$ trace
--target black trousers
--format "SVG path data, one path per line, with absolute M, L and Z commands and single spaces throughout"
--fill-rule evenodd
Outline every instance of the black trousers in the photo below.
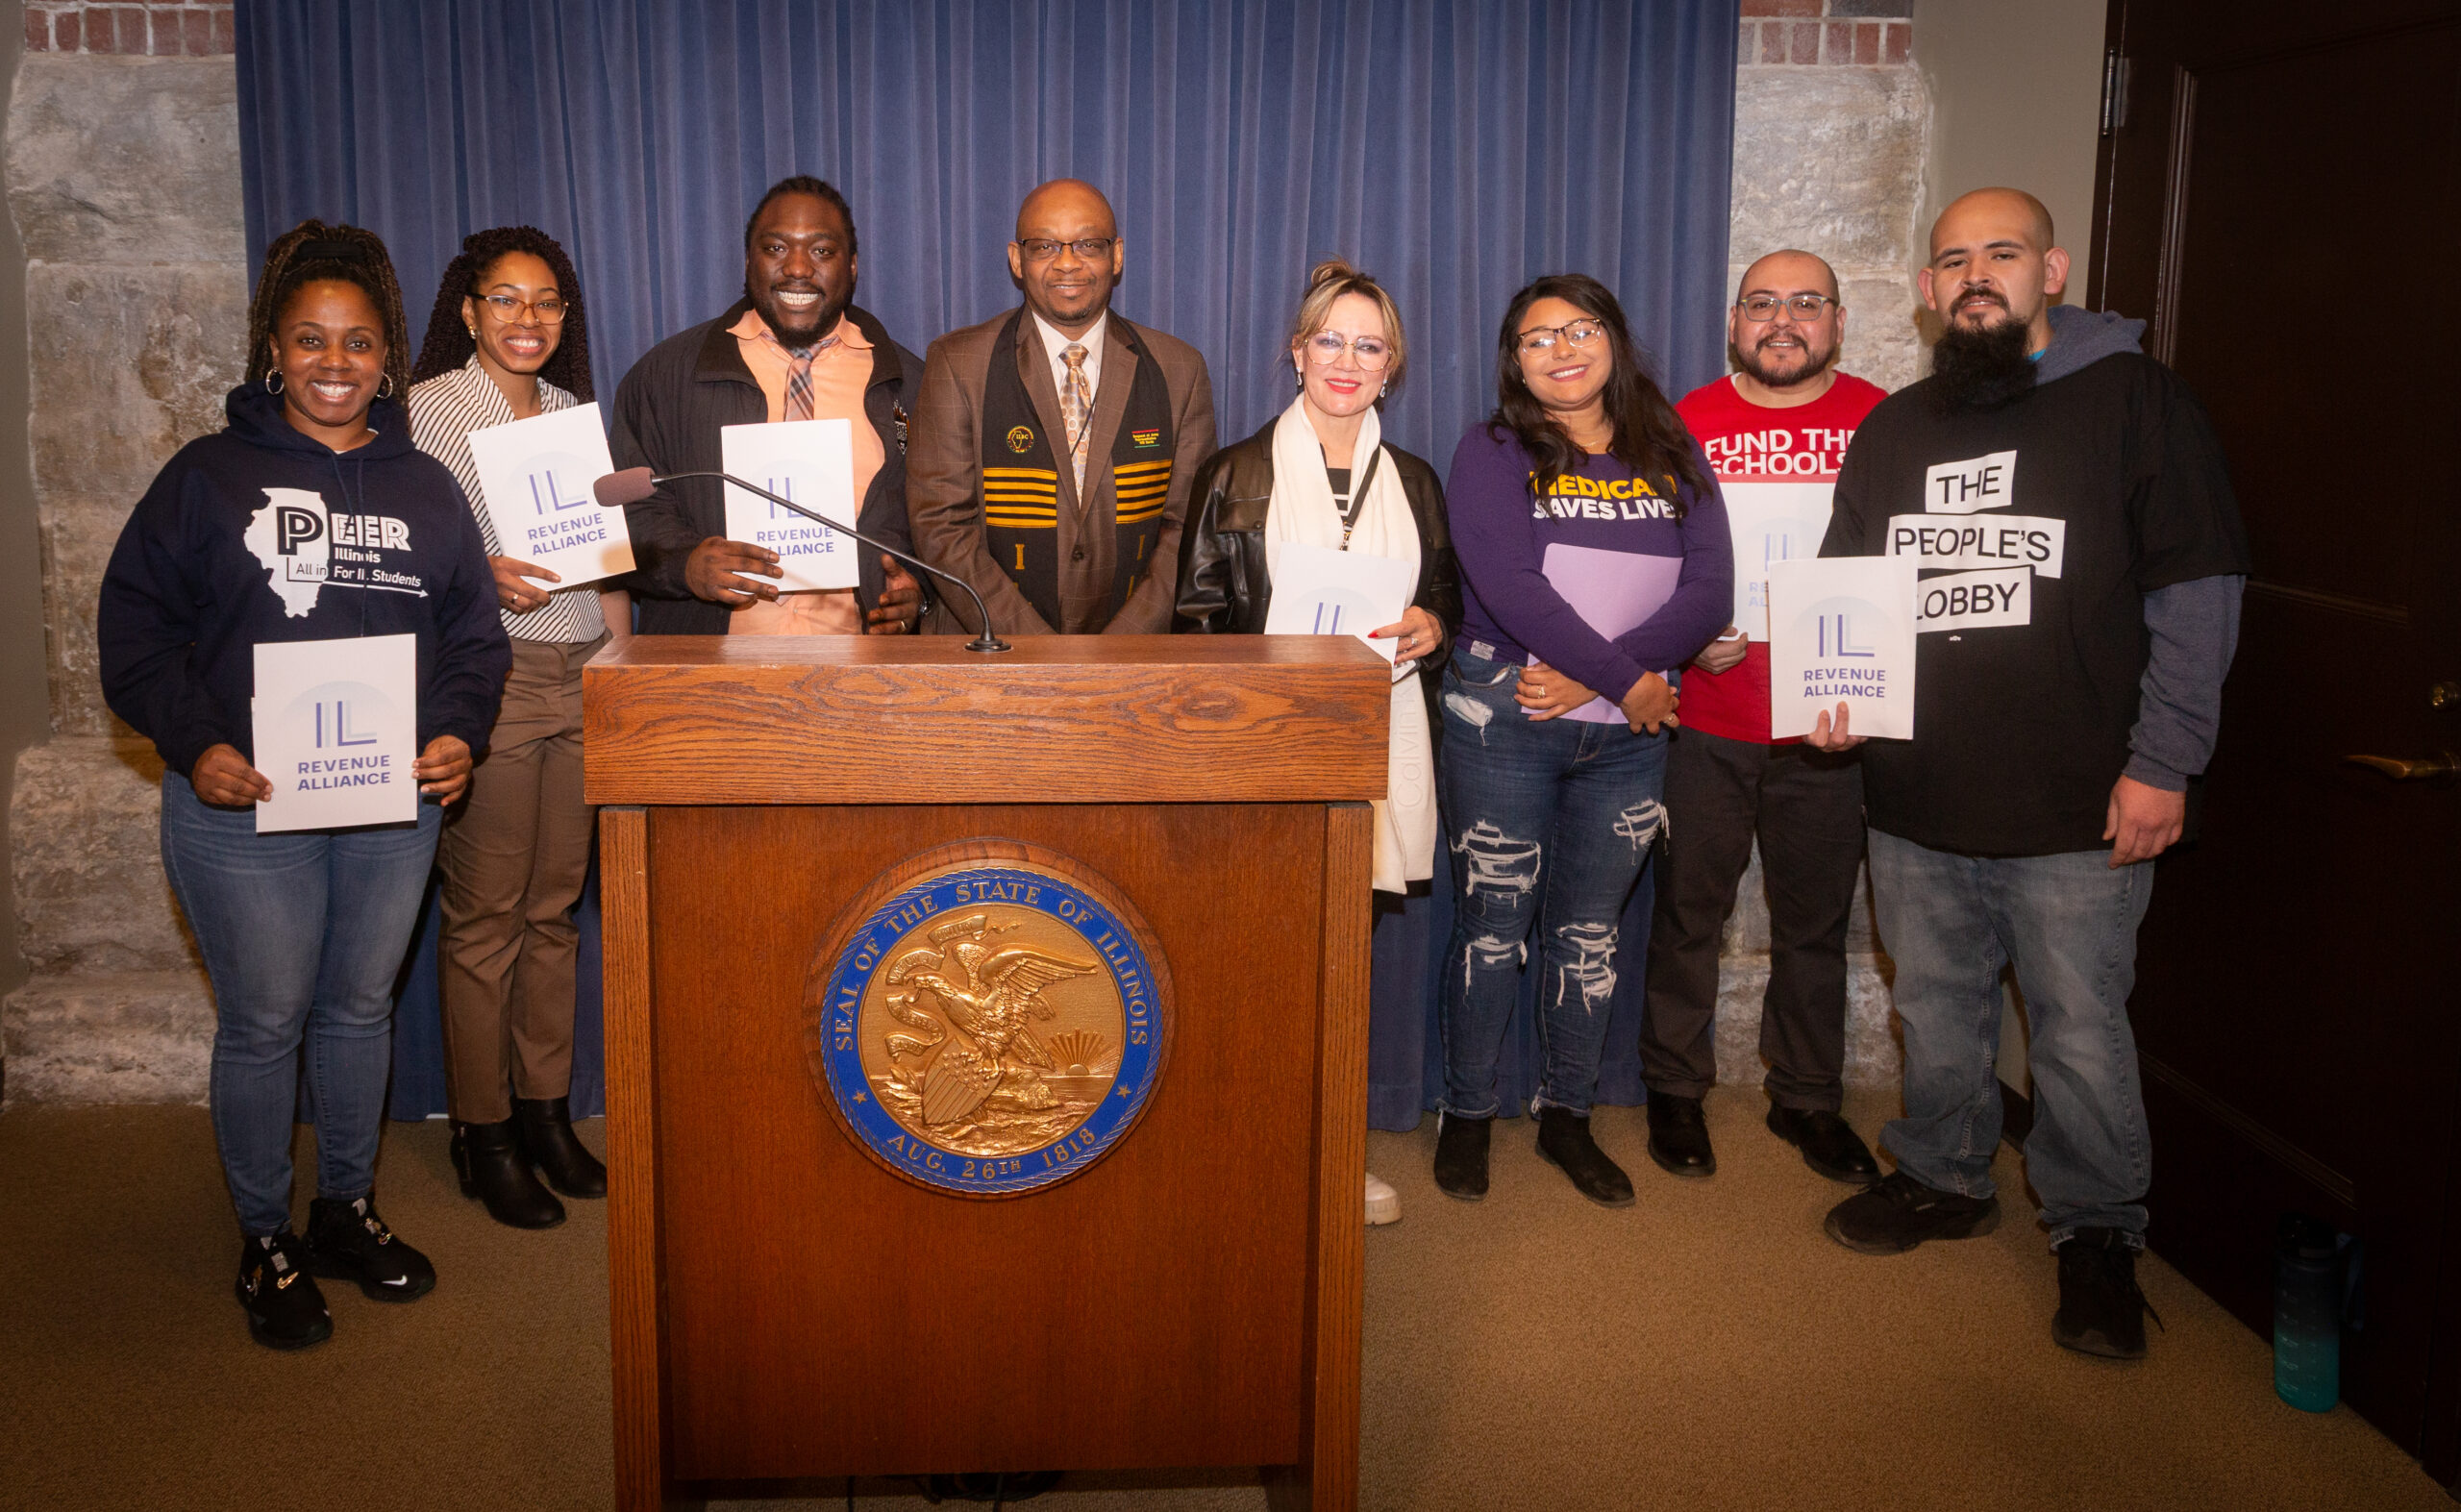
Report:
M 1669 822 L 1658 874 L 1640 1048 L 1644 1080 L 1651 1091 L 1698 1099 L 1716 1081 L 1715 1029 L 1721 939 L 1756 835 L 1761 851 L 1771 921 L 1770 975 L 1763 1002 L 1759 1053 L 1770 1063 L 1764 1086 L 1778 1106 L 1834 1110 L 1841 1107 L 1846 1009 L 1844 945 L 1864 842 L 1861 772 L 1857 756 L 1824 754 L 1802 745 L 1763 746 L 1683 728 L 1668 749 L 1664 801 Z

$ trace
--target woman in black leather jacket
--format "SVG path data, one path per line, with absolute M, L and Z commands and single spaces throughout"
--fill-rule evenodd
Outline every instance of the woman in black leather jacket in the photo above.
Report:
M 1181 549 L 1174 629 L 1186 632 L 1263 633 L 1270 614 L 1273 562 L 1292 544 L 1398 559 L 1415 569 L 1411 602 L 1400 620 L 1369 632 L 1396 646 L 1387 798 L 1375 803 L 1374 887 L 1396 894 L 1431 876 L 1436 833 L 1433 731 L 1440 727 L 1434 702 L 1444 654 L 1462 618 L 1462 599 L 1438 475 L 1425 460 L 1382 443 L 1377 403 L 1404 378 L 1406 351 L 1397 307 L 1372 279 L 1336 259 L 1314 268 L 1288 344 L 1300 392 L 1290 407 L 1255 435 L 1214 453 L 1196 471 Z M 1371 1174 L 1366 1186 L 1369 1224 L 1398 1219 L 1398 1196 Z

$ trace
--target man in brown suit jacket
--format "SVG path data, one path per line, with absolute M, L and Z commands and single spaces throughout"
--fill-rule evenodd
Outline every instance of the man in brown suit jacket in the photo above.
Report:
M 1205 359 L 1187 343 L 1109 313 L 1109 299 L 1125 261 L 1111 208 L 1100 191 L 1079 181 L 1059 179 L 1032 190 L 1021 209 L 1008 260 L 1024 293 L 1024 308 L 938 338 L 927 351 L 921 397 L 911 416 L 907 496 L 916 554 L 978 588 L 999 632 L 1010 633 L 1164 633 L 1170 629 L 1181 532 L 1193 474 L 1216 447 L 1213 408 Z M 943 601 L 928 628 L 972 634 L 972 605 Z

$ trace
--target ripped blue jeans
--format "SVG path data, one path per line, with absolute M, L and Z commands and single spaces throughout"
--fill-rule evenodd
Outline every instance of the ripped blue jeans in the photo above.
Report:
M 1539 932 L 1539 1031 L 1546 1060 L 1532 1109 L 1554 1105 L 1586 1116 L 1594 1101 L 1613 990 L 1620 915 L 1665 822 L 1662 796 L 1667 738 L 1633 732 L 1624 722 L 1531 721 L 1513 699 L 1518 666 L 1479 655 L 1476 642 L 1457 645 L 1443 677 L 1442 786 L 1445 829 L 1458 905 L 1446 955 L 1441 1013 L 1447 1078 L 1443 1108 L 1464 1118 L 1498 1114 L 1497 1065 L 1534 927 Z

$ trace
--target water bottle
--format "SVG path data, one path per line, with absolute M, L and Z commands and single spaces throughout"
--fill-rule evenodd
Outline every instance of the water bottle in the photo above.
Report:
M 2285 1402 L 2303 1411 L 2323 1413 L 2337 1405 L 2342 1298 L 2335 1231 L 2330 1226 L 2301 1215 L 2288 1214 L 2280 1222 L 2275 1261 L 2275 1379 L 2276 1393 Z

